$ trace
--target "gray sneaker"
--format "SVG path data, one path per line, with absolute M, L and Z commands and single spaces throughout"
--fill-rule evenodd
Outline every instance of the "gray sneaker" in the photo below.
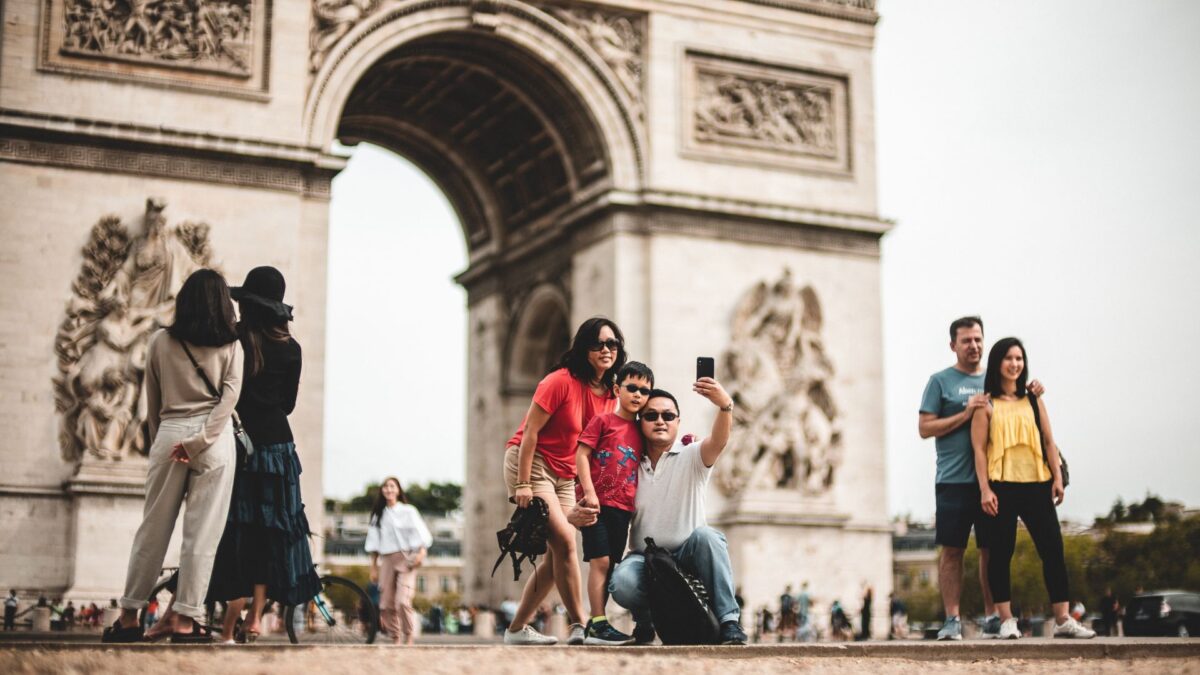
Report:
M 962 628 L 960 618 L 956 616 L 954 617 L 948 617 L 941 628 L 938 633 L 937 640 L 941 641 L 948 640 L 962 640 Z
M 567 643 L 569 645 L 582 645 L 585 641 L 585 627 L 581 624 L 576 623 L 570 625 Z
M 528 624 L 520 630 L 516 632 L 505 630 L 504 635 L 504 644 L 509 645 L 538 645 L 542 646 L 553 645 L 557 643 L 557 638 L 542 634 L 530 626 Z
M 994 639 L 999 637 L 1001 622 L 1000 618 L 998 614 L 994 614 L 987 617 L 983 620 L 982 637 L 990 639 Z

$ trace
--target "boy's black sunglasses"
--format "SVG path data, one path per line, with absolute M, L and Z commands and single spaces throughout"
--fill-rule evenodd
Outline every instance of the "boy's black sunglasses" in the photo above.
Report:
M 615 339 L 607 339 L 609 340 L 599 341 L 589 347 L 589 350 L 593 352 L 598 352 L 606 348 L 610 351 L 617 352 L 621 346 L 621 342 Z
M 663 421 L 668 422 L 676 420 L 679 416 L 677 413 L 671 412 L 666 412 L 660 413 L 656 411 L 641 413 L 641 419 L 652 422 L 655 422 L 659 420 L 660 414 Z
M 651 389 L 644 387 L 640 387 L 634 384 L 625 384 L 624 389 L 630 393 L 640 393 L 644 396 L 649 396 L 651 392 Z

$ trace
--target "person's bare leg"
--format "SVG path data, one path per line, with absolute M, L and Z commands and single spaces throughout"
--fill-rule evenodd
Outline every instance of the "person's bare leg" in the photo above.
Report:
M 260 632 L 260 625 L 261 617 L 266 600 L 266 584 L 257 584 L 254 586 L 252 610 L 247 618 L 246 631 L 256 633 Z
M 1011 606 L 1011 602 L 997 602 L 994 606 L 1002 621 L 1006 621 L 1012 618 Z
M 985 548 L 978 549 L 979 555 L 979 577 L 983 602 L 984 606 L 985 616 L 992 616 L 995 612 L 995 606 L 988 581 L 987 574 L 988 563 L 990 556 L 989 549 Z
M 1052 603 L 1052 610 L 1056 620 L 1056 623 L 1062 624 L 1069 616 L 1069 602 Z
M 589 568 L 587 586 L 591 617 L 603 616 L 606 612 L 607 594 L 608 573 L 610 566 L 610 556 L 604 556 L 589 560 Z
M 964 548 L 945 547 L 941 548 L 939 559 L 938 579 L 945 611 L 947 617 L 958 617 L 962 585 Z
M 233 640 L 237 621 L 241 613 L 245 606 L 245 599 L 235 599 L 227 602 L 224 618 L 222 635 L 225 640 Z
M 508 630 L 514 632 L 523 628 L 531 621 L 537 610 L 554 586 L 553 548 L 548 548 L 546 554 L 537 564 L 535 572 L 528 580 L 524 589 L 516 612 Z
M 575 528 L 567 522 L 565 513 L 557 499 L 547 500 L 549 515 L 549 548 L 553 550 L 554 579 L 561 601 L 566 609 L 569 623 L 584 623 L 584 617 L 582 599 L 582 577 L 578 563 L 575 539 Z

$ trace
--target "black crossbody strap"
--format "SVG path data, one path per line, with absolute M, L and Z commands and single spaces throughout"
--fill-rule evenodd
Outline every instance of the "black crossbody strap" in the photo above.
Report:
M 187 345 L 183 340 L 178 340 L 200 378 L 201 377 L 211 395 L 218 400 L 222 398 L 221 394 L 213 384 L 205 372 L 199 364 Z
M 1026 392 L 1032 407 L 1035 425 L 1038 431 L 1042 447 L 1043 463 L 1050 469 L 1050 465 L 1048 459 L 1048 451 L 1045 436 L 1042 427 L 1040 416 L 1040 408 L 1037 396 L 1030 392 Z
M 183 340 L 179 340 L 179 342 L 194 367 L 194 368 L 205 384 L 210 394 L 220 402 L 222 396 L 219 390 L 215 387 L 190 350 L 187 345 Z M 231 413 L 231 420 L 234 426 L 235 433 L 240 433 L 243 428 L 236 411 Z

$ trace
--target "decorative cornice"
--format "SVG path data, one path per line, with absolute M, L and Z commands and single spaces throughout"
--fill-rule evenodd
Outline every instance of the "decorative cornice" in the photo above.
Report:
M 0 160 L 75 169 L 108 171 L 293 192 L 320 199 L 328 199 L 332 177 L 344 166 L 345 160 L 303 146 L 106 121 L 45 115 L 0 109 Z
M 873 25 L 877 23 L 880 17 L 876 9 L 876 0 L 739 0 L 746 3 L 807 13 L 822 16 Z

